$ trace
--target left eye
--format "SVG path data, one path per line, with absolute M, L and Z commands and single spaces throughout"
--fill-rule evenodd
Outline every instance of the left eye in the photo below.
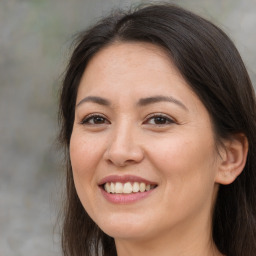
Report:
M 175 121 L 170 118 L 165 116 L 157 115 L 155 116 L 149 117 L 144 123 L 155 125 L 164 125 L 174 123 L 174 122 Z
M 99 115 L 91 115 L 93 116 L 89 116 L 84 119 L 81 123 L 84 125 L 88 124 L 91 125 L 98 125 L 107 123 L 108 125 L 109 121 L 104 117 Z

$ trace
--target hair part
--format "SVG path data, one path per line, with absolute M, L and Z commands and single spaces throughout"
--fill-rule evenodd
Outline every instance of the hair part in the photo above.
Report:
M 148 42 L 163 48 L 184 78 L 206 107 L 211 117 L 217 142 L 229 137 L 236 133 L 243 133 L 249 141 L 249 150 L 246 164 L 243 172 L 232 184 L 225 186 L 220 185 L 212 220 L 213 240 L 220 251 L 226 255 L 238 256 L 242 255 L 253 256 L 256 250 L 256 195 L 255 191 L 256 177 L 256 132 L 256 109 L 254 91 L 249 77 L 240 55 L 232 42 L 224 32 L 208 21 L 190 12 L 171 4 L 157 4 L 126 12 L 116 11 L 96 24 L 88 30 L 80 34 L 76 41 L 77 43 L 69 62 L 61 90 L 59 116 L 61 128 L 59 140 L 66 149 L 67 169 L 67 182 L 66 186 L 67 194 L 62 237 L 62 247 L 65 256 L 116 255 L 114 239 L 103 233 L 87 214 L 78 198 L 75 188 L 69 154 L 69 146 L 74 120 L 75 107 L 78 87 L 86 66 L 94 55 L 105 47 L 116 42 Z

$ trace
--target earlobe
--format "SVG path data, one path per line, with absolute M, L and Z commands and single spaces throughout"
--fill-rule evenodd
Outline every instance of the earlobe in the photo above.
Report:
M 224 141 L 224 145 L 220 153 L 221 155 L 220 163 L 217 172 L 215 180 L 215 182 L 221 184 L 226 185 L 230 184 L 240 175 L 244 168 L 246 162 L 248 150 L 248 142 L 247 137 L 243 134 L 238 133 L 240 134 L 234 134 L 231 139 Z

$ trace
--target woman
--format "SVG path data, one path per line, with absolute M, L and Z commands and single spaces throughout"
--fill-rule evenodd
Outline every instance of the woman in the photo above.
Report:
M 199 255 L 254 256 L 256 248 L 256 215 L 255 184 L 256 144 L 255 101 L 254 92 L 247 72 L 236 48 L 227 36 L 217 27 L 200 17 L 173 5 L 148 6 L 128 13 L 116 12 L 101 21 L 89 30 L 81 34 L 67 68 L 60 99 L 61 140 L 67 152 L 67 195 L 63 231 L 63 255 L 152 255 Z

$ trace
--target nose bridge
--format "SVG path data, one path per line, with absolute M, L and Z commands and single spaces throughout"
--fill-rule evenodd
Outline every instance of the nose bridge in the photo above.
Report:
M 133 124 L 132 121 L 125 117 L 114 125 L 111 136 L 109 139 L 109 143 L 107 151 L 107 160 L 111 162 L 116 165 L 123 166 L 132 163 L 140 162 L 143 158 L 143 152 L 139 142 L 138 135 L 137 137 L 138 131 L 137 126 Z

